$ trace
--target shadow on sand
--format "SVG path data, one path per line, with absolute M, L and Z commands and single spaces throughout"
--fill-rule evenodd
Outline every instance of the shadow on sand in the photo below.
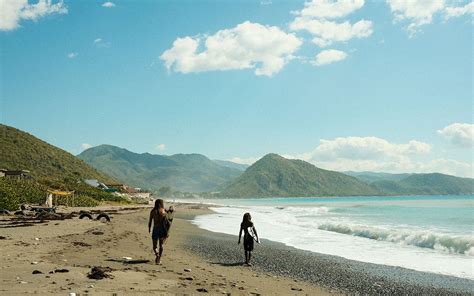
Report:
M 125 264 L 143 264 L 148 263 L 151 261 L 149 260 L 139 260 L 141 259 L 135 260 L 117 259 L 108 259 L 105 261 L 116 262 L 117 262 Z
M 229 267 L 242 266 L 245 264 L 242 262 L 238 262 L 230 263 L 224 262 L 226 263 L 222 262 L 211 262 L 211 264 L 216 265 L 224 266 L 225 267 Z

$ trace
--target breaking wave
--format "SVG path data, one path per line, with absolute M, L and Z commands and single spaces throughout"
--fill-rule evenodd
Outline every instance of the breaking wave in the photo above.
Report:
M 458 236 L 438 234 L 428 231 L 406 231 L 388 230 L 364 226 L 350 226 L 341 224 L 325 223 L 318 226 L 318 229 L 328 231 L 355 236 L 381 241 L 386 241 L 401 244 L 442 251 L 455 254 L 474 256 L 474 238 L 467 236 Z

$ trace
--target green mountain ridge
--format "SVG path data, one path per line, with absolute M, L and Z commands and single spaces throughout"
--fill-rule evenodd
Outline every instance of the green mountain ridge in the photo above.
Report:
M 248 168 L 245 172 L 219 194 L 224 197 L 282 197 L 355 196 L 360 195 L 364 196 L 371 195 L 445 195 L 474 194 L 474 179 L 457 177 L 438 173 L 424 174 L 395 174 L 364 172 L 360 173 L 350 172 L 353 176 L 349 176 L 348 172 L 342 173 L 321 169 L 309 163 L 299 160 L 292 160 L 286 159 L 276 154 L 268 154 Z
M 0 168 L 12 170 L 28 170 L 32 178 L 18 179 L 4 177 L 0 179 L 0 208 L 12 210 L 18 209 L 19 205 L 24 203 L 43 204 L 48 189 L 55 189 L 75 191 L 75 206 L 93 206 L 98 205 L 100 201 L 125 202 L 122 198 L 90 186 L 81 181 L 85 179 L 96 179 L 104 183 L 117 182 L 112 178 L 99 172 L 75 156 L 61 149 L 47 143 L 27 133 L 12 127 L 0 124 Z
M 236 163 L 230 161 L 224 160 L 212 160 L 216 163 L 221 166 L 227 167 L 239 170 L 243 172 L 244 171 L 249 167 L 249 165 Z
M 427 174 L 411 174 L 407 177 L 399 181 L 382 180 L 369 183 L 373 186 L 380 190 L 381 194 L 388 195 L 449 195 L 470 194 L 474 194 L 474 179 L 457 177 L 438 173 L 431 173 Z
M 370 183 L 377 181 L 400 181 L 405 178 L 413 174 L 408 173 L 403 173 L 395 174 L 389 173 L 375 172 L 365 171 L 363 172 L 345 171 L 344 174 L 355 177 L 360 180 L 365 182 Z
M 114 180 L 105 174 L 99 172 L 75 156 L 61 149 L 49 144 L 44 141 L 18 129 L 8 126 L 0 124 L 0 168 L 14 170 L 29 170 L 32 177 L 37 178 L 59 179 L 62 180 L 66 178 L 77 179 L 97 179 L 103 182 L 113 182 Z
M 320 169 L 309 163 L 299 160 L 294 160 L 286 159 L 276 154 L 268 154 L 249 167 L 245 172 L 230 185 L 221 192 L 221 196 L 234 197 L 296 197 L 339 196 L 362 195 L 375 195 L 379 192 L 367 184 L 353 177 L 337 172 Z
M 177 154 L 169 156 L 145 153 L 141 154 L 135 153 L 123 148 L 116 147 L 111 145 L 101 145 L 84 150 L 78 157 L 102 172 L 106 172 L 115 178 L 121 181 L 134 186 L 156 191 L 160 188 L 165 186 L 170 187 L 174 190 L 189 192 L 195 192 L 214 191 L 220 189 L 242 173 L 242 171 L 220 165 L 201 154 Z

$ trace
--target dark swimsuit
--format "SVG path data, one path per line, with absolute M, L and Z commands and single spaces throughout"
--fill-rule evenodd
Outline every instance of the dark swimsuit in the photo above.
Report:
M 254 247 L 254 239 L 248 232 L 248 227 L 253 227 L 253 223 L 251 222 L 246 225 L 243 224 L 245 223 L 241 223 L 241 227 L 244 231 L 244 238 L 243 243 L 245 252 L 246 251 L 253 251 Z
M 155 240 L 161 239 L 166 237 L 167 236 L 167 232 L 164 223 L 165 217 L 162 217 L 161 221 L 157 224 L 156 225 L 153 221 L 153 224 L 152 239 Z

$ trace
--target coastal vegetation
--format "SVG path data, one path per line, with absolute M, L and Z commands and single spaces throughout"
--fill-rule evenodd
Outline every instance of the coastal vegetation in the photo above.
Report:
M 74 191 L 75 206 L 93 206 L 102 201 L 124 202 L 123 198 L 92 187 L 83 183 L 83 179 L 97 179 L 102 182 L 113 183 L 114 179 L 96 170 L 75 156 L 63 150 L 53 146 L 27 133 L 5 125 L 0 125 L 0 169 L 17 170 L 28 170 L 28 176 L 24 178 L 0 178 L 0 208 L 12 210 L 17 209 L 21 203 L 32 203 L 39 204 L 44 203 L 48 189 Z

